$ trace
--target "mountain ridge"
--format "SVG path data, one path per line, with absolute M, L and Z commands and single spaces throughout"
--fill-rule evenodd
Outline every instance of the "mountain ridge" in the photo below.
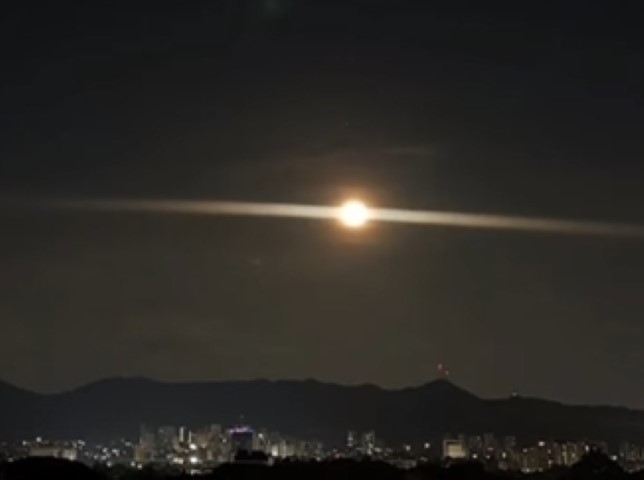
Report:
M 156 379 L 144 376 L 110 376 L 63 390 L 51 392 L 42 392 L 24 388 L 0 379 L 0 391 L 4 388 L 11 389 L 38 396 L 56 396 L 99 387 L 104 385 L 140 383 L 139 384 L 175 385 L 228 384 L 232 383 L 237 384 L 257 383 L 276 384 L 293 384 L 306 383 L 331 387 L 346 388 L 373 389 L 384 392 L 418 391 L 442 384 L 448 384 L 453 388 L 466 394 L 480 398 L 469 391 L 448 380 L 440 378 L 434 379 L 421 384 L 395 388 L 388 388 L 373 383 L 343 384 L 330 381 L 323 381 L 311 378 L 301 379 L 273 379 L 261 378 L 234 380 L 205 380 L 175 381 Z
M 241 417 L 253 425 L 301 438 L 315 438 L 337 444 L 341 443 L 347 430 L 375 430 L 380 437 L 392 443 L 434 440 L 451 433 L 513 435 L 524 439 L 553 438 L 572 440 L 583 439 L 614 442 L 625 440 L 644 442 L 644 411 L 614 406 L 577 406 L 543 399 L 518 397 L 494 399 L 483 399 L 445 379 L 438 379 L 413 387 L 387 389 L 374 385 L 341 385 L 313 380 L 253 380 L 210 382 L 166 382 L 143 377 L 110 377 L 56 394 L 41 394 L 21 389 L 0 381 L 0 431 L 9 439 L 21 439 L 39 435 L 50 438 L 80 438 L 102 440 L 121 437 L 136 439 L 140 425 L 184 425 L 196 427 L 213 423 L 231 425 L 239 422 Z

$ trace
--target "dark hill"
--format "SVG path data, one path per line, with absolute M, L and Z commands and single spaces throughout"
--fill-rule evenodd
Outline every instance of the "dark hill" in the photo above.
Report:
M 38 435 L 54 438 L 106 439 L 122 436 L 135 438 L 140 424 L 197 426 L 215 423 L 226 425 L 237 423 L 242 415 L 249 424 L 304 438 L 316 438 L 328 441 L 341 441 L 346 431 L 374 429 L 379 436 L 391 442 L 420 441 L 437 438 L 446 433 L 474 433 L 493 432 L 499 435 L 511 434 L 524 439 L 550 438 L 603 440 L 614 442 L 625 440 L 644 442 L 644 412 L 614 407 L 569 406 L 545 400 L 517 398 L 498 400 L 483 400 L 445 380 L 439 380 L 416 387 L 397 390 L 386 390 L 373 385 L 343 386 L 312 381 L 255 381 L 180 383 L 165 383 L 142 378 L 114 378 L 93 383 L 74 390 L 54 395 L 41 395 L 17 389 L 7 384 L 0 384 L 0 430 L 6 438 L 23 438 Z

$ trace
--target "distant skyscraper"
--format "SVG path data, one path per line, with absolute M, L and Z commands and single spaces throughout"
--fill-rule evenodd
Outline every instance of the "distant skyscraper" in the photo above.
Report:
M 154 432 L 149 429 L 144 425 L 141 425 L 140 428 L 139 443 L 144 444 L 151 447 L 154 446 L 156 439 Z
M 158 429 L 157 434 L 156 443 L 157 448 L 163 451 L 168 451 L 173 450 L 177 440 L 177 429 L 173 426 L 163 426 Z
M 248 452 L 252 452 L 255 444 L 255 431 L 249 427 L 242 426 L 232 428 L 228 431 L 233 452 L 245 451 Z
M 179 429 L 178 437 L 178 441 L 180 444 L 184 444 L 188 442 L 188 432 L 185 426 L 180 426 Z
M 619 447 L 619 459 L 623 461 L 628 463 L 633 462 L 639 462 L 642 458 L 642 452 L 639 446 L 628 442 L 622 442 Z
M 136 463 L 141 464 L 149 462 L 154 455 L 156 447 L 156 437 L 153 432 L 144 425 L 141 425 L 140 429 L 139 442 L 134 448 L 133 456 Z
M 356 432 L 352 431 L 348 431 L 347 434 L 346 444 L 347 448 L 351 450 L 355 448 L 357 443 Z
M 361 440 L 361 449 L 363 454 L 368 455 L 373 455 L 376 443 L 376 437 L 374 431 L 370 431 L 363 433 Z

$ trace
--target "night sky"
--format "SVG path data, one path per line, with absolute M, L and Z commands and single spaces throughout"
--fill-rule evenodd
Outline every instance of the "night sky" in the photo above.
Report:
M 389 388 L 415 385 L 435 378 L 437 362 L 449 364 L 454 382 L 482 396 L 506 396 L 512 391 L 577 403 L 612 403 L 644 408 L 644 244 L 643 240 L 374 224 L 357 232 L 323 220 L 199 217 L 32 210 L 15 201 L 46 197 L 198 199 L 335 205 L 351 195 L 382 207 L 497 213 L 644 223 L 644 36 L 641 1 L 596 1 L 262 0 L 160 1 L 73 1 L 4 4 L 0 20 L 0 185 L 2 202 L 0 240 L 0 379 L 40 391 L 59 391 L 107 376 L 146 376 L 168 380 L 311 378 L 349 384 L 372 382 Z

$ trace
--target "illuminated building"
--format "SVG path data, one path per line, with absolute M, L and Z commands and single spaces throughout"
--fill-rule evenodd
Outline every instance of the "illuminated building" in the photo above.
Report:
M 140 430 L 139 443 L 150 447 L 154 446 L 156 441 L 154 433 L 148 429 L 145 425 L 141 425 Z
M 152 458 L 153 454 L 153 450 L 150 446 L 142 444 L 134 446 L 133 459 L 137 464 L 144 464 L 149 462 Z
M 580 461 L 585 452 L 584 451 L 584 447 L 578 443 L 568 442 L 562 445 L 562 465 L 570 466 Z
M 218 425 L 212 425 L 201 429 L 196 430 L 193 432 L 191 432 L 190 444 L 194 444 L 199 449 L 208 449 L 219 443 L 219 438 L 221 434 L 221 427 Z
M 77 460 L 78 454 L 76 448 L 63 447 L 55 445 L 44 445 L 38 444 L 30 447 L 28 453 L 28 457 L 43 457 L 60 458 L 73 461 Z
M 172 426 L 163 426 L 158 429 L 156 440 L 157 448 L 166 451 L 172 450 L 176 442 L 177 437 L 177 429 Z
M 287 458 L 294 457 L 296 454 L 296 449 L 294 444 L 283 439 L 276 443 L 272 444 L 270 453 L 272 457 Z
M 443 441 L 443 458 L 456 459 L 466 459 L 468 452 L 464 440 L 464 438 L 460 437 L 458 438 L 445 438 Z
M 353 431 L 349 431 L 348 430 L 347 435 L 346 445 L 349 450 L 354 449 L 356 446 L 357 441 L 356 440 L 356 433 Z
M 256 444 L 254 448 L 256 450 L 262 451 L 266 453 L 270 453 L 270 436 L 269 432 L 265 430 L 262 430 L 256 434 Z
M 139 443 L 134 448 L 134 452 L 133 456 L 136 463 L 142 464 L 151 461 L 154 456 L 156 447 L 156 437 L 152 431 L 148 429 L 145 425 L 141 425 L 140 430 Z
M 369 431 L 362 434 L 361 441 L 361 449 L 363 454 L 368 455 L 373 455 L 376 444 L 376 437 L 374 431 Z
M 250 452 L 254 450 L 255 442 L 255 434 L 254 430 L 246 426 L 242 426 L 229 429 L 228 432 L 231 443 L 231 448 L 234 453 L 242 451 Z
M 189 445 L 188 445 L 192 455 L 197 457 L 202 460 L 208 462 L 219 461 L 222 454 L 222 444 L 221 425 L 214 424 L 207 427 L 191 432 Z
M 633 444 L 629 442 L 622 442 L 619 446 L 618 457 L 620 462 L 626 465 L 639 462 L 644 460 L 643 450 L 637 445 Z

